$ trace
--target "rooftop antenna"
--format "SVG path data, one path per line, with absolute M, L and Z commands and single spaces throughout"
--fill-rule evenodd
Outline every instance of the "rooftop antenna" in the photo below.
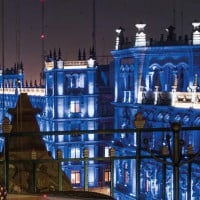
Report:
M 183 25 L 184 21 L 182 20 L 184 20 L 183 15 L 183 9 L 181 12 L 181 34 L 183 37 Z
M 41 4 L 41 33 L 40 37 L 41 41 L 41 63 L 42 69 L 40 75 L 40 83 L 43 84 L 44 84 L 44 70 L 45 54 L 45 29 L 44 31 L 45 23 L 45 5 L 44 7 L 45 0 L 40 0 Z
M 176 27 L 176 0 L 172 1 L 174 2 L 173 7 L 173 26 Z
M 4 0 L 1 1 L 2 5 L 1 3 L 2 8 L 1 19 L 1 35 L 2 55 L 1 54 L 2 58 L 2 82 L 3 92 L 2 101 L 3 117 L 4 119 L 5 114 L 5 110 L 4 106 L 5 108 L 4 97 L 4 67 L 5 63 L 3 62 L 5 62 L 4 57 L 5 59 L 5 46 L 4 41 L 5 43 L 4 38 L 5 40 L 4 35 L 4 22 L 5 24 L 4 17 Z
M 16 6 L 16 64 L 17 70 L 19 66 L 20 67 L 21 52 L 20 49 L 20 32 L 21 34 L 20 29 L 20 0 L 15 0 Z M 20 124 L 20 131 L 22 128 L 22 114 L 20 109 L 19 111 L 17 107 L 17 130 L 19 130 L 18 127 L 19 129 L 19 121 L 21 122 Z M 19 89 L 19 96 L 21 92 L 20 88 L 22 83 L 17 79 L 16 81 L 15 79 L 15 84 L 17 91 L 17 95 L 18 93 L 18 87 Z M 20 103 L 21 105 L 21 100 Z
M 181 5 L 181 36 L 183 36 L 184 32 L 183 34 L 184 28 L 184 1 L 182 0 Z
M 18 0 L 16 0 L 16 64 L 17 66 L 20 65 L 21 54 L 20 47 L 20 33 L 21 35 L 20 30 L 20 1 Z
M 93 13 L 92 28 L 93 26 L 92 35 L 92 43 L 93 53 L 94 55 L 93 56 L 97 55 L 96 54 L 96 2 L 97 1 L 93 0 Z

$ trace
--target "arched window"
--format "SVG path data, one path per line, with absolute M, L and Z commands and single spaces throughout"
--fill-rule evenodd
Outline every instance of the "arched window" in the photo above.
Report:
M 161 86 L 160 75 L 160 70 L 157 68 L 155 68 L 153 76 L 153 91 L 155 88 L 155 86 L 159 86 L 159 90 L 162 90 Z

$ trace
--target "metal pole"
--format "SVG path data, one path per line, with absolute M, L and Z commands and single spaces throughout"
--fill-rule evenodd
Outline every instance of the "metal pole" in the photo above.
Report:
M 164 200 L 166 197 L 166 164 L 163 164 L 162 167 L 162 199 Z
M 137 147 L 136 152 L 136 199 L 139 200 L 140 200 L 140 174 L 141 172 L 140 173 L 141 169 L 140 171 L 141 162 L 140 155 L 141 157 L 140 153 L 141 155 L 141 133 L 139 130 L 136 134 Z
M 57 152 L 57 159 L 59 160 L 58 165 L 58 185 L 59 191 L 62 191 L 63 190 L 62 185 L 63 185 L 62 182 L 62 176 L 61 161 L 62 157 L 63 159 L 62 151 L 59 149 Z
M 191 173 L 192 167 L 192 163 L 189 162 L 188 165 L 188 175 L 187 188 L 187 195 L 188 193 L 187 198 L 190 199 L 191 199 L 191 180 L 192 178 Z
M 3 118 L 5 115 L 5 109 L 4 94 L 4 68 L 5 62 L 4 64 L 5 60 L 5 51 L 4 53 L 5 49 L 4 32 L 4 22 L 5 24 L 4 19 L 4 0 L 2 0 L 2 5 L 0 6 L 2 6 L 1 25 L 2 30 L 1 31 L 1 41 L 2 39 L 1 43 L 2 47 L 1 46 L 2 50 L 2 81 L 3 93 L 2 100 L 3 106 L 2 104 L 3 112 Z
M 93 23 L 92 28 L 93 26 L 92 35 L 92 47 L 94 52 L 93 53 L 94 55 L 93 56 L 97 55 L 96 54 L 96 0 L 93 0 L 93 20 L 92 21 Z M 95 56 L 94 59 L 96 59 Z
M 89 151 L 86 147 L 84 150 L 84 191 L 88 191 L 88 163 Z
M 136 135 L 136 146 L 137 144 L 136 151 L 136 199 L 139 200 L 140 200 L 140 177 L 141 169 L 140 171 L 141 165 L 141 131 L 139 130 L 135 133 Z M 137 113 L 135 116 L 134 122 L 133 120 L 134 127 L 139 129 L 144 128 L 145 122 L 141 113 Z
M 111 173 L 110 188 L 110 196 L 113 197 L 114 197 L 114 158 L 115 152 L 114 148 L 111 148 L 109 154 L 110 154 L 111 166 Z
M 31 153 L 32 165 L 32 191 L 35 192 L 36 192 L 36 165 L 37 153 L 33 148 Z
M 179 155 L 180 151 L 179 146 L 179 138 L 180 124 L 178 123 L 173 123 L 172 126 L 173 133 L 174 137 L 173 140 L 174 138 L 173 145 L 173 199 L 175 200 L 179 200 Z
M 4 159 L 5 157 L 4 161 L 5 167 L 4 165 L 5 179 L 5 186 L 7 191 L 9 191 L 9 135 L 12 129 L 12 125 L 10 123 L 9 119 L 6 117 L 4 117 L 2 126 L 2 130 L 4 135 L 5 142 L 4 140 Z
M 5 161 L 4 159 L 5 165 L 5 187 L 8 192 L 9 190 L 9 140 L 8 136 L 9 138 L 9 133 L 8 133 L 6 134 L 5 135 L 5 140 L 4 149 L 5 153 L 4 151 L 5 157 Z

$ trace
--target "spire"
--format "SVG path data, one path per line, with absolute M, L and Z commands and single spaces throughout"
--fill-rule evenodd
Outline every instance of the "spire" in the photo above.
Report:
M 49 54 L 49 58 L 52 58 L 52 51 L 50 50 Z
M 84 48 L 83 52 L 83 56 L 82 60 L 86 60 L 86 53 Z
M 118 34 L 117 35 L 115 43 L 115 50 L 117 50 L 121 49 L 124 43 L 124 30 L 126 30 L 121 27 L 120 27 L 114 31 Z
M 24 68 L 22 60 L 20 64 L 20 69 L 22 70 L 22 74 L 24 72 Z
M 53 57 L 55 61 L 57 57 L 56 53 L 56 49 L 54 47 Z
M 89 57 L 95 59 L 96 59 L 96 53 L 93 47 L 91 48 L 90 49 Z
M 61 49 L 59 47 L 58 54 L 58 59 L 61 60 Z
M 92 57 L 92 49 L 90 47 L 89 53 L 89 57 Z
M 32 88 L 33 87 L 32 80 L 30 80 L 30 87 Z
M 37 80 L 35 80 L 34 83 L 34 87 L 38 87 L 37 82 Z
M 81 58 L 81 51 L 79 47 L 78 54 L 78 59 L 80 62 Z
M 96 59 L 96 52 L 94 46 L 92 48 L 92 55 L 93 59 Z

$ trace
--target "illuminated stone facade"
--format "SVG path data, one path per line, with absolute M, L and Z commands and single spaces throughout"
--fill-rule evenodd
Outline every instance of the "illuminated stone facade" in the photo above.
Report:
M 45 83 L 44 87 L 40 87 L 36 84 L 30 84 L 24 83 L 24 77 L 23 73 L 11 71 L 4 76 L 0 75 L 1 88 L 0 91 L 0 99 L 2 107 L 1 119 L 4 115 L 11 119 L 11 116 L 7 113 L 7 109 L 15 107 L 18 97 L 20 93 L 27 93 L 33 106 L 33 107 L 41 109 L 37 116 L 37 120 L 41 131 L 47 132 L 50 131 L 70 131 L 108 129 L 112 129 L 113 125 L 113 107 L 109 104 L 113 100 L 112 81 L 109 79 L 112 77 L 111 66 L 107 65 L 102 65 L 98 66 L 92 58 L 86 60 L 82 58 L 76 61 L 65 61 L 61 60 L 60 49 L 57 56 L 55 50 L 53 57 L 51 52 L 46 60 L 44 69 Z M 83 135 L 77 134 L 75 135 L 56 135 L 44 136 L 44 140 L 46 145 L 47 150 L 51 152 L 53 157 L 56 158 L 56 153 L 58 149 L 62 151 L 65 158 L 82 158 L 84 149 L 88 148 L 90 157 L 95 157 L 100 154 L 104 155 L 106 143 L 95 134 Z M 74 165 L 71 163 L 63 165 L 63 169 L 71 181 L 74 187 L 83 187 L 84 183 L 84 169 L 81 161 Z M 99 182 L 103 182 L 104 172 L 105 165 L 98 165 L 95 163 L 90 163 L 89 172 L 89 182 L 92 187 L 98 186 Z M 97 141 L 102 144 L 100 147 L 96 145 Z M 3 145 L 3 140 L 1 139 L 1 148 Z M 109 167 L 105 168 L 108 172 Z M 3 86 L 3 80 L 4 82 L 4 89 Z
M 151 41 L 145 41 L 144 24 L 137 25 L 137 27 L 142 27 L 141 39 L 137 32 L 135 42 L 131 43 L 125 37 L 125 33 L 124 29 L 117 33 L 116 42 L 117 47 L 111 52 L 113 56 L 115 65 L 115 98 L 113 104 L 115 108 L 115 129 L 127 129 L 136 128 L 133 122 L 137 113 L 142 113 L 145 123 L 144 128 L 158 128 L 170 127 L 173 122 L 178 122 L 183 127 L 193 126 L 200 126 L 200 117 L 199 113 L 200 103 L 199 99 L 200 95 L 199 87 L 200 67 L 200 61 L 199 22 L 193 23 L 194 28 L 192 38 L 184 37 L 186 38 L 176 37 L 175 28 L 171 26 L 167 29 L 168 33 L 166 40 L 162 34 L 160 41 L 149 40 Z M 165 185 L 164 189 L 166 196 L 162 197 L 162 187 L 163 173 L 162 175 L 163 166 L 161 162 L 158 162 L 154 159 L 142 159 L 133 159 L 117 161 L 115 166 L 116 176 L 116 187 L 119 192 L 118 199 L 138 199 L 139 197 L 135 198 L 137 193 L 136 184 L 137 186 L 137 164 L 141 161 L 139 178 L 140 184 L 140 199 L 173 199 L 174 189 L 172 184 L 173 178 L 171 179 L 173 171 L 167 166 Z M 138 146 L 135 134 L 127 134 L 125 131 L 120 134 L 116 134 L 115 139 L 115 148 L 121 149 L 119 155 L 133 155 L 137 156 L 135 152 Z M 180 199 L 195 199 L 200 198 L 195 188 L 198 188 L 196 181 L 199 177 L 199 173 L 193 173 L 193 175 L 190 194 L 186 186 L 188 178 L 184 173 L 188 173 L 187 165 L 179 169 L 181 176 L 179 183 L 184 184 L 180 186 Z M 183 132 L 181 136 L 185 142 L 185 145 L 192 145 L 195 151 L 199 150 L 199 139 L 197 131 Z M 164 139 L 166 134 L 158 134 L 146 133 L 145 137 L 149 138 L 151 144 L 151 148 L 159 150 L 158 146 L 165 145 Z M 199 169 L 198 165 L 193 164 L 195 171 Z M 143 151 L 143 156 L 149 155 Z M 126 149 L 126 154 L 122 149 Z
M 199 80 L 200 72 L 200 44 L 199 23 L 193 23 L 194 29 L 192 37 L 177 38 L 173 26 L 168 27 L 168 34 L 165 40 L 163 34 L 158 42 L 152 39 L 148 41 L 145 32 L 145 28 L 146 24 L 137 24 L 138 31 L 134 43 L 124 38 L 124 29 L 120 27 L 116 30 L 117 34 L 115 45 L 115 49 L 111 53 L 114 59 L 114 74 L 111 67 L 109 72 L 107 66 L 96 66 L 93 60 L 63 61 L 59 53 L 53 56 L 50 54 L 45 64 L 44 75 L 45 73 L 45 87 L 27 87 L 22 84 L 18 84 L 13 87 L 6 87 L 0 91 L 5 93 L 4 98 L 1 94 L 1 104 L 5 108 L 14 107 L 19 92 L 25 92 L 29 94 L 32 104 L 36 107 L 41 109 L 41 113 L 37 117 L 41 131 L 50 131 L 93 130 L 114 128 L 115 129 L 124 129 L 135 128 L 133 122 L 137 113 L 141 112 L 145 121 L 144 125 L 146 128 L 169 127 L 172 122 L 178 122 L 183 126 L 200 126 L 200 120 L 199 110 L 200 104 Z M 137 143 L 135 134 L 128 135 L 123 132 L 114 136 L 114 140 L 104 138 L 99 139 L 97 135 L 89 134 L 86 136 L 79 135 L 73 136 L 49 136 L 44 138 L 47 147 L 54 155 L 58 148 L 62 150 L 65 158 L 78 158 L 82 157 L 84 148 L 88 147 L 90 157 L 105 156 L 111 146 L 116 149 L 119 155 L 126 155 L 130 154 L 135 156 L 135 149 L 137 149 Z M 119 199 L 135 199 L 136 193 L 136 171 L 137 159 L 131 159 L 129 160 L 117 160 L 115 163 L 114 185 Z M 160 179 L 161 164 L 152 159 L 148 160 L 141 160 L 141 185 L 142 199 L 161 199 L 161 187 L 158 183 Z M 90 163 L 89 170 L 89 180 L 91 188 L 97 186 L 99 182 L 105 182 L 102 177 L 109 176 L 110 171 L 110 167 L 105 165 L 102 167 Z M 83 169 L 81 163 L 76 164 L 75 169 L 73 163 L 69 163 L 62 167 L 71 179 L 73 186 L 83 186 Z M 200 142 L 197 134 L 193 131 L 193 135 L 183 135 L 188 144 L 192 143 L 193 147 L 197 148 Z M 172 199 L 171 190 L 173 190 L 169 179 L 166 188 L 167 195 L 166 199 Z M 200 196 L 193 190 L 191 199 L 194 200 Z M 188 194 L 182 186 L 182 199 L 186 198 Z M 153 142 L 155 143 L 162 138 L 151 135 Z M 172 170 L 168 169 L 167 176 L 171 177 Z M 194 178 L 192 188 L 198 187 Z M 101 144 L 100 147 L 96 147 L 97 142 Z M 112 110 L 114 106 L 114 119 Z M 185 177 L 180 181 L 184 182 Z M 7 80 L 6 75 L 4 81 Z

